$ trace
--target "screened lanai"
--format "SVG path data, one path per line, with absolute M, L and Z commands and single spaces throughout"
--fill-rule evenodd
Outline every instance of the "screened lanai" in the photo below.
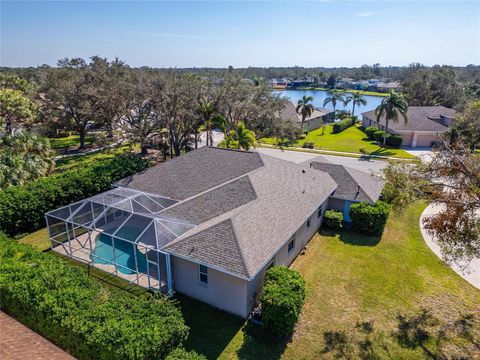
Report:
M 170 294 L 172 287 L 171 259 L 169 254 L 160 249 L 195 226 L 182 220 L 163 216 L 162 211 L 176 203 L 174 200 L 131 189 L 119 187 L 49 212 L 45 216 L 53 250 L 123 278 L 146 288 Z

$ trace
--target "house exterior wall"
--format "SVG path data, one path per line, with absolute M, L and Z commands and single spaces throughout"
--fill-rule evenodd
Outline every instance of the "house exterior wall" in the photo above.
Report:
M 402 141 L 402 146 L 411 146 L 412 144 L 413 138 L 413 134 L 412 132 L 408 132 L 406 133 L 398 133 L 400 134 L 397 134 L 401 136 L 403 140 Z
M 288 240 L 284 246 L 283 245 L 273 257 L 262 269 L 256 276 L 255 278 L 248 283 L 247 294 L 247 302 L 250 312 L 256 304 L 256 303 L 261 292 L 265 273 L 271 264 L 280 265 L 289 266 L 302 251 L 307 243 L 313 236 L 321 225 L 323 220 L 324 213 L 328 206 L 328 201 L 325 201 L 320 207 L 322 216 L 318 217 L 318 209 L 309 217 L 311 222 L 310 227 L 307 228 L 307 219 L 305 219 L 305 223 L 295 232 L 295 247 L 289 255 L 288 250 Z
M 344 201 L 345 200 L 341 199 L 330 197 L 328 201 L 328 207 L 329 211 L 331 209 L 343 212 L 344 208 Z
M 317 118 L 310 119 L 304 123 L 304 130 L 306 130 L 311 131 L 319 128 L 320 127 L 321 127 L 323 121 L 322 117 L 315 117 Z
M 436 134 L 418 134 L 417 137 L 416 147 L 429 147 L 433 144 L 431 143 L 434 142 L 438 139 L 437 138 Z
M 376 125 L 376 121 L 374 119 L 370 119 L 370 118 L 364 115 L 362 115 L 362 125 L 365 129 L 366 128 L 370 126 L 374 126 Z
M 230 313 L 243 317 L 247 317 L 250 311 L 247 307 L 247 291 L 248 281 L 208 267 L 208 285 L 202 284 L 199 280 L 199 266 L 198 264 L 172 255 L 173 269 L 174 289 L 180 293 L 184 294 Z

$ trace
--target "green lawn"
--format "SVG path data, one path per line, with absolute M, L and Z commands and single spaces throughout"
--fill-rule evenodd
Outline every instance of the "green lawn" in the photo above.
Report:
M 48 230 L 46 227 L 35 232 L 29 234 L 18 239 L 19 242 L 31 245 L 32 246 L 41 251 L 44 251 L 49 249 L 51 245 L 51 243 L 49 239 Z
M 127 151 L 137 150 L 139 148 L 136 146 L 132 146 L 128 144 L 124 144 L 116 147 L 94 152 L 78 155 L 65 157 L 61 158 L 56 161 L 56 166 L 54 172 L 60 172 L 82 166 L 89 165 L 102 160 L 110 159 Z
M 374 96 L 387 97 L 388 93 L 379 92 L 363 90 L 347 89 L 336 89 L 340 92 L 352 93 L 360 93 L 364 95 Z M 325 88 L 317 88 L 314 87 L 310 88 L 299 88 L 300 91 L 300 89 L 309 90 L 313 90 L 328 91 L 331 89 Z
M 72 135 L 70 136 L 58 138 L 49 138 L 50 144 L 52 149 L 59 150 L 65 150 L 78 148 L 80 146 L 80 142 L 79 135 Z M 87 135 L 85 140 L 85 144 L 88 145 L 92 145 L 95 140 L 95 136 L 93 135 Z
M 390 216 L 382 237 L 365 237 L 348 230 L 343 230 L 337 233 L 322 231 L 310 241 L 306 254 L 298 257 L 292 266 L 304 276 L 307 287 L 307 299 L 296 331 L 291 341 L 285 343 L 268 335 L 259 327 L 185 296 L 177 295 L 177 300 L 190 331 L 185 347 L 203 353 L 210 359 L 318 359 L 344 358 L 349 359 L 427 359 L 438 358 L 439 349 L 449 358 L 473 358 L 480 348 L 480 291 L 466 282 L 438 259 L 425 244 L 419 230 L 419 217 L 426 204 L 418 203 L 407 207 L 402 214 Z M 419 315 L 422 309 L 427 309 L 436 320 L 429 319 L 424 332 L 411 330 L 404 333 L 411 337 L 399 337 L 399 314 L 409 318 Z M 135 286 L 127 286 L 125 281 L 107 274 L 99 270 L 91 269 L 90 274 L 113 289 L 141 295 L 145 291 Z M 461 320 L 463 315 L 477 314 L 472 327 L 465 326 L 468 321 Z M 412 334 L 426 334 L 426 341 L 419 343 L 418 338 L 411 339 Z M 446 336 L 443 341 L 439 331 L 441 327 Z
M 386 156 L 402 158 L 416 158 L 402 149 L 393 148 L 386 146 L 385 147 L 377 145 L 375 141 L 370 141 L 358 125 L 349 128 L 337 134 L 333 134 L 333 125 L 329 125 L 325 127 L 325 134 L 322 135 L 322 129 L 320 128 L 309 132 L 306 139 L 299 140 L 291 146 L 302 147 L 304 142 L 313 142 L 316 149 L 344 152 L 356 153 L 366 155 L 371 155 Z M 277 140 L 274 138 L 262 138 L 259 142 L 272 145 L 276 145 Z

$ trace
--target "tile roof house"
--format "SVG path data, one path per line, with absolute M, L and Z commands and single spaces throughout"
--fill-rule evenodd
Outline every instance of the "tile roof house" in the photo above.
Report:
M 406 123 L 401 117 L 398 123 L 389 120 L 389 128 L 387 132 L 400 135 L 403 139 L 402 146 L 411 147 L 429 147 L 437 141 L 439 137 L 445 133 L 455 118 L 455 110 L 441 106 L 409 106 L 407 114 L 408 120 Z M 375 109 L 362 114 L 362 126 L 367 127 L 376 125 Z M 385 115 L 380 120 L 380 128 L 384 131 L 385 123 Z
M 57 231 L 62 208 L 46 214 L 53 248 L 68 255 L 91 263 L 95 266 L 108 270 L 146 287 L 154 288 L 153 283 L 159 282 L 159 291 L 167 284 L 168 289 L 180 292 L 242 317 L 249 316 L 261 289 L 264 272 L 272 265 L 290 265 L 321 225 L 324 212 L 328 207 L 339 206 L 339 202 L 377 201 L 382 186 L 369 175 L 349 168 L 328 163 L 319 158 L 307 163 L 297 164 L 258 153 L 208 147 L 204 147 L 114 183 L 115 188 L 90 199 L 91 204 L 84 205 L 72 204 L 65 217 L 67 229 L 73 225 L 73 233 L 64 234 Z M 108 245 L 113 246 L 114 260 L 97 262 L 97 248 L 108 249 Z M 124 253 L 121 243 L 132 232 L 136 233 L 131 243 L 136 251 Z M 130 265 L 118 265 L 116 257 L 130 257 Z M 82 222 L 75 218 L 83 208 L 92 209 L 93 214 L 81 213 Z M 148 265 L 142 270 L 138 269 L 143 257 Z M 142 285 L 139 276 L 149 279 L 147 285 Z M 85 225 L 85 218 L 94 218 L 91 225 Z M 114 239 L 110 242 L 100 241 L 107 235 Z M 136 223 L 148 224 L 135 231 Z M 82 225 L 87 227 L 86 231 L 75 232 Z M 122 266 L 130 266 L 131 272 L 121 270 Z M 117 199 L 121 194 L 131 196 L 127 199 Z M 150 232 L 153 237 L 151 242 L 146 235 Z
M 328 123 L 334 121 L 334 111 L 326 108 L 315 108 L 315 109 L 311 116 L 305 119 L 303 129 L 309 131 L 314 130 L 322 126 L 323 122 Z M 280 114 L 283 119 L 293 122 L 296 126 L 300 127 L 302 120 L 302 116 L 296 112 L 296 105 L 289 101 L 285 105 Z

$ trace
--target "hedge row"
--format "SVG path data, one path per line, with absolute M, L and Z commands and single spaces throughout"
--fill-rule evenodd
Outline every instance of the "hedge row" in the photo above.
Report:
M 337 133 L 339 133 L 352 126 L 355 124 L 355 119 L 354 119 L 350 117 L 344 119 L 339 122 L 333 124 L 333 128 L 332 132 L 336 134 Z
M 357 232 L 368 235 L 380 235 L 384 228 L 388 218 L 389 212 L 389 205 L 381 201 L 377 201 L 376 203 L 372 204 L 366 202 L 362 202 L 351 205 L 349 214 L 352 222 L 352 228 Z
M 182 344 L 188 334 L 188 328 L 185 324 L 179 309 L 167 298 L 158 296 L 138 297 L 122 292 L 112 292 L 88 276 L 87 272 L 84 268 L 72 265 L 54 255 L 40 252 L 27 245 L 21 244 L 0 235 L 0 308 L 79 359 L 162 359 Z
M 306 289 L 304 280 L 298 272 L 283 266 L 274 266 L 267 271 L 264 280 L 264 288 L 260 299 L 262 311 L 262 321 L 266 328 L 273 333 L 280 336 L 288 336 L 292 334 L 305 300 Z
M 375 140 L 375 138 L 374 134 L 379 130 L 378 127 L 372 126 L 370 126 L 365 129 L 365 132 L 367 136 L 370 140 Z
M 68 204 L 110 189 L 113 182 L 148 168 L 148 162 L 132 153 L 126 153 L 109 160 L 105 161 L 100 164 L 69 171 L 41 179 L 23 186 L 12 186 L 0 192 L 0 229 L 10 235 L 32 232 L 45 226 L 44 213 Z

